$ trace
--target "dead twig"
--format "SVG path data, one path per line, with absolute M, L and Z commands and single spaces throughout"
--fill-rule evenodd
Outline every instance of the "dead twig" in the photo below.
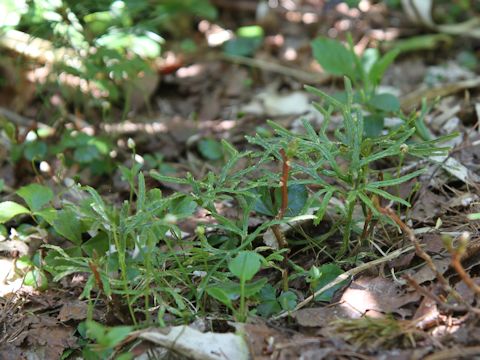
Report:
M 270 61 L 259 59 L 249 58 L 245 57 L 222 54 L 220 56 L 222 60 L 226 60 L 238 64 L 258 68 L 262 70 L 276 73 L 290 77 L 306 84 L 321 84 L 327 82 L 332 78 L 331 75 L 324 73 L 320 73 L 310 72 L 286 66 Z
M 426 297 L 434 301 L 439 306 L 447 310 L 456 311 L 466 311 L 470 310 L 468 307 L 448 304 L 446 303 L 436 295 L 419 285 L 411 276 L 405 274 L 404 278 L 413 289 L 421 294 Z
M 462 346 L 458 348 L 453 348 L 442 350 L 430 355 L 426 356 L 423 360 L 437 360 L 458 359 L 461 357 L 466 358 L 466 357 L 471 358 L 472 356 L 480 354 L 480 346 L 467 347 Z
M 291 313 L 299 310 L 314 300 L 314 298 L 329 289 L 341 283 L 349 278 L 374 267 L 390 261 L 400 256 L 401 255 L 414 249 L 413 245 L 395 251 L 382 258 L 377 259 L 361 265 L 355 268 L 351 269 L 340 275 L 334 280 L 311 295 L 301 302 L 291 311 L 286 311 L 282 312 L 273 318 L 274 320 L 286 317 Z
M 13 123 L 18 126 L 28 127 L 28 128 L 33 126 L 36 124 L 35 120 L 30 119 L 20 115 L 14 112 L 3 107 L 0 107 L 0 116 L 2 116 Z
M 480 296 L 480 286 L 478 286 L 466 271 L 461 263 L 461 261 L 465 254 L 468 246 L 469 238 L 469 233 L 463 233 L 459 240 L 459 246 L 455 247 L 452 246 L 451 242 L 447 242 L 447 247 L 450 252 L 452 257 L 451 261 L 451 265 L 455 270 L 462 280 L 467 286 L 477 297 Z
M 432 259 L 422 248 L 416 238 L 413 230 L 404 223 L 392 209 L 388 208 L 384 208 L 380 206 L 377 199 L 374 203 L 378 211 L 389 217 L 400 227 L 402 231 L 409 239 L 413 243 L 417 255 L 425 261 L 427 265 L 433 272 L 445 291 L 453 296 L 457 301 L 465 306 L 465 310 L 473 311 L 478 314 L 480 310 L 474 308 L 467 304 L 458 292 L 451 287 L 447 279 L 439 272 Z M 440 306 L 447 307 L 444 301 L 421 287 L 410 277 L 406 275 L 405 279 L 417 290 L 426 296 L 437 302 Z M 461 309 L 457 306 L 453 308 L 459 310 Z

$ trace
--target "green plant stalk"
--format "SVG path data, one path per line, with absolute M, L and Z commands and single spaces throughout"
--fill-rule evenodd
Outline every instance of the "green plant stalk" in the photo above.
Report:
M 356 197 L 351 201 L 350 201 L 348 205 L 347 212 L 346 221 L 344 231 L 342 245 L 338 254 L 337 258 L 339 258 L 346 254 L 349 248 L 350 242 L 351 231 L 351 227 L 353 219 L 353 214 L 356 201 Z
M 145 312 L 146 320 L 149 324 L 151 321 L 151 317 L 149 312 L 150 300 L 150 285 L 152 281 L 150 274 L 154 274 L 154 270 L 152 266 L 151 257 L 151 251 L 147 251 L 145 255 L 145 267 L 147 271 L 145 282 L 144 296 L 145 300 Z M 153 247 L 153 243 L 152 245 L 150 241 L 149 242 L 150 236 L 148 236 L 147 244 L 149 250 L 154 248 Z
M 243 279 L 240 279 L 240 304 L 238 320 L 241 322 L 243 322 L 245 321 L 247 316 L 246 312 L 245 303 L 245 279 L 241 278 Z
M 116 225 L 112 222 L 112 231 L 115 244 L 117 249 L 119 262 L 121 270 L 122 282 L 124 289 L 127 302 L 128 309 L 134 325 L 138 325 L 137 324 L 133 308 L 130 299 L 129 291 L 128 287 L 127 272 L 125 258 L 125 249 L 120 246 L 120 242 L 118 238 L 117 229 Z
M 401 175 L 401 168 L 402 168 L 405 156 L 406 155 L 402 152 L 400 152 L 399 157 L 399 163 L 397 167 L 397 171 L 396 176 L 398 179 Z M 400 194 L 400 184 L 397 184 L 395 188 L 397 194 Z M 401 208 L 401 204 L 397 204 L 397 212 L 399 216 L 400 214 Z

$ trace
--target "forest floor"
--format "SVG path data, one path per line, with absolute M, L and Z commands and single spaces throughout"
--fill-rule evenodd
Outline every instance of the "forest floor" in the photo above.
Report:
M 411 202 L 411 208 L 401 208 L 399 225 L 376 226 L 365 248 L 336 263 L 345 277 L 335 272 L 323 285 L 336 285 L 327 301 L 316 301 L 306 277 L 290 279 L 289 287 L 295 295 L 293 306 L 262 317 L 252 312 L 244 325 L 234 321 L 225 307 L 218 305 L 200 316 L 185 318 L 188 329 L 181 326 L 178 313 L 167 308 L 162 324 L 170 326 L 171 333 L 152 326 L 129 331 L 108 355 L 115 359 L 127 348 L 133 358 L 244 359 L 311 359 L 471 359 L 480 357 L 480 247 L 479 224 L 474 215 L 479 213 L 480 155 L 480 39 L 476 36 L 447 34 L 414 24 L 402 9 L 361 1 L 358 9 L 338 2 L 320 10 L 315 1 L 286 2 L 259 17 L 257 1 L 212 1 L 220 11 L 215 24 L 203 20 L 192 37 L 204 44 L 191 53 L 182 53 L 180 43 L 170 41 L 157 66 L 158 76 L 141 78 L 137 86 L 145 91 L 132 97 L 132 111 L 125 112 L 121 103 L 113 107 L 107 119 L 46 86 L 39 92 L 35 82 L 18 82 L 0 89 L 1 116 L 14 123 L 19 134 L 44 127 L 55 130 L 70 128 L 109 142 L 115 161 L 96 164 L 113 170 L 97 176 L 92 168 L 75 162 L 65 165 L 57 154 L 50 157 L 48 170 L 25 159 L 13 162 L 9 146 L 0 149 L 0 173 L 3 180 L 2 201 L 14 199 L 14 191 L 35 181 L 50 187 L 55 194 L 66 193 L 69 179 L 96 189 L 105 201 L 119 206 L 131 197 L 131 187 L 117 164 L 130 168 L 139 158 L 145 171 L 155 170 L 182 179 L 189 173 L 202 180 L 209 172 L 220 173 L 224 165 L 220 140 L 225 139 L 240 151 L 257 149 L 244 136 L 270 132 L 268 119 L 297 134 L 304 131 L 301 119 L 305 119 L 318 131 L 323 118 L 310 104 L 319 99 L 304 89 L 306 83 L 330 94 L 343 89 L 343 78 L 324 72 L 312 55 L 310 43 L 319 33 L 343 40 L 349 31 L 357 52 L 380 45 L 386 48 L 402 45 L 405 49 L 387 70 L 379 88 L 397 95 L 404 113 L 422 108 L 422 98 L 427 98 L 430 106 L 424 121 L 432 137 L 460 133 L 446 144 L 452 148 L 446 156 L 420 160 L 406 157 L 399 170 L 403 175 L 412 169 L 425 169 L 425 174 L 400 184 L 396 195 Z M 78 300 L 87 283 L 86 271 L 69 275 L 56 282 L 50 281 L 46 291 L 25 285 L 25 277 L 11 276 L 21 255 L 35 255 L 44 243 L 58 245 L 47 232 L 31 234 L 17 221 L 8 223 L 0 247 L 0 359 L 40 359 L 77 358 L 87 341 L 78 325 L 89 317 L 109 326 L 131 325 L 124 307 L 96 299 Z M 335 217 L 328 215 L 319 227 L 305 221 L 284 231 L 291 246 L 288 261 L 305 270 L 331 263 L 338 248 L 314 244 L 331 227 Z M 248 56 L 230 55 L 215 45 L 233 29 L 250 24 L 261 25 L 265 32 L 264 42 Z M 209 224 L 213 220 L 202 208 L 178 223 L 183 239 L 195 238 L 199 224 Z M 191 191 L 185 184 L 163 181 L 146 175 L 146 188 L 160 188 L 165 195 Z M 239 217 L 243 209 L 229 201 L 219 202 L 225 217 Z M 253 211 L 247 223 L 251 230 L 259 226 L 267 216 Z M 265 269 L 258 274 L 277 286 L 283 280 Z M 327 131 L 332 135 L 341 122 L 334 115 Z M 281 162 L 270 163 L 270 172 L 282 172 Z M 257 248 L 269 246 L 265 237 L 258 237 Z M 384 122 L 387 127 L 399 120 L 391 117 Z M 53 135 L 46 140 L 50 145 L 59 139 Z M 211 353 L 215 343 L 223 354 Z M 46 98 L 56 106 L 43 107 Z M 10 69 L 7 56 L 1 66 Z M 238 334 L 243 334 L 244 342 L 238 342 Z M 380 209 L 389 207 L 386 200 Z M 132 139 L 135 153 L 132 159 Z

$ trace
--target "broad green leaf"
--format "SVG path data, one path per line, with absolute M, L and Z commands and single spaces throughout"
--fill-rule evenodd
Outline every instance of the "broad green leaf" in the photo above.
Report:
M 29 271 L 25 276 L 24 280 L 24 284 L 28 286 L 31 286 L 36 289 L 42 291 L 47 289 L 48 287 L 48 280 L 44 272 L 40 270 L 36 269 Z
M 32 212 L 38 211 L 45 205 L 52 200 L 54 196 L 53 191 L 49 187 L 38 184 L 31 184 L 20 188 L 17 193 L 27 204 Z
M 199 141 L 198 145 L 198 149 L 202 156 L 205 158 L 209 160 L 218 160 L 222 158 L 223 156 L 223 149 L 221 143 L 213 139 L 203 139 Z
M 39 216 L 45 220 L 48 224 L 53 225 L 53 221 L 56 219 L 58 211 L 54 208 L 47 208 L 36 211 L 32 214 L 35 216 Z
M 294 292 L 290 291 L 285 291 L 278 297 L 278 301 L 280 304 L 283 310 L 293 310 L 295 307 L 297 303 L 297 296 Z
M 308 198 L 308 191 L 306 186 L 302 184 L 296 184 L 288 186 L 288 201 L 287 210 L 285 215 L 290 217 L 298 215 L 304 207 L 306 202 Z M 280 200 L 279 204 L 282 201 Z
M 319 37 L 311 42 L 314 58 L 318 61 L 325 71 L 334 75 L 343 76 L 347 76 L 353 79 L 357 77 L 355 66 L 355 55 L 342 44 L 338 41 L 323 37 Z
M 262 43 L 263 42 L 264 34 L 263 28 L 257 25 L 247 26 L 240 27 L 237 31 L 237 36 L 239 37 L 227 41 L 224 46 L 224 52 L 229 55 L 238 56 L 252 56 Z
M 247 283 L 244 288 L 244 294 L 246 298 L 251 297 L 257 294 L 266 284 L 268 280 L 265 278 L 263 278 L 256 281 Z
M 231 308 L 232 307 L 232 303 L 228 293 L 223 289 L 219 287 L 208 287 L 206 291 L 208 295 L 209 295 L 222 303 L 227 306 Z
M 117 326 L 109 328 L 98 323 L 94 321 L 88 320 L 86 322 L 87 334 L 89 338 L 96 340 L 98 344 L 106 348 L 113 348 L 128 336 L 133 330 L 133 328 L 129 326 Z
M 8 221 L 14 217 L 21 214 L 29 214 L 30 212 L 28 209 L 21 205 L 11 201 L 7 201 L 0 203 L 0 223 L 4 223 Z
M 92 145 L 84 145 L 86 146 L 81 146 L 76 148 L 73 155 L 74 156 L 74 160 L 79 163 L 89 163 L 96 159 L 100 158 L 100 153 L 96 147 Z
M 112 328 L 110 328 L 107 332 L 107 338 L 104 344 L 110 348 L 114 347 L 122 341 L 133 331 L 133 327 L 127 326 L 116 326 Z
M 373 114 L 365 116 L 364 121 L 364 131 L 366 136 L 371 138 L 375 138 L 379 136 L 381 133 L 384 127 L 384 116 L 383 116 L 379 114 Z
M 87 241 L 81 245 L 81 248 L 88 256 L 93 257 L 95 253 L 99 255 L 101 254 L 105 254 L 109 248 L 109 242 L 108 235 L 103 232 L 99 232 L 98 234 Z
M 272 216 L 276 216 L 277 210 L 272 200 L 272 197 L 269 188 L 265 186 L 253 189 L 253 192 L 257 193 L 261 196 L 258 197 L 253 210 L 258 213 L 265 215 Z
M 268 317 L 281 311 L 282 309 L 281 305 L 279 303 L 276 299 L 272 300 L 267 300 L 261 301 L 261 302 L 256 308 L 258 316 L 259 315 L 263 317 Z
M 313 291 L 317 291 L 330 283 L 336 279 L 340 275 L 345 272 L 338 266 L 335 264 L 331 263 L 329 264 L 325 264 L 318 268 L 318 272 L 319 274 L 318 278 L 312 281 Z M 335 292 L 343 286 L 347 281 L 347 280 L 341 283 L 336 285 L 315 297 L 315 301 L 329 302 L 332 298 Z
M 261 261 L 262 257 L 258 253 L 251 251 L 240 251 L 236 257 L 229 262 L 228 267 L 231 272 L 238 278 L 242 281 L 248 281 L 252 279 L 256 273 L 260 270 L 261 266 Z
M 215 286 L 222 289 L 228 296 L 231 301 L 236 300 L 240 297 L 241 293 L 241 288 L 239 283 L 231 281 Z M 253 296 L 260 292 L 267 282 L 267 278 L 263 278 L 253 282 L 249 282 L 244 285 L 244 297 L 248 298 Z
M 278 301 L 277 302 L 276 292 L 275 288 L 271 284 L 266 284 L 259 292 L 258 296 L 260 300 L 260 304 L 256 308 L 257 312 L 260 316 L 267 317 L 273 314 L 280 312 L 282 309 Z
M 398 97 L 388 93 L 384 93 L 380 94 L 377 94 L 372 97 L 369 102 L 369 104 L 377 109 L 389 112 L 394 112 L 399 110 L 400 108 L 400 102 L 398 98 Z
M 169 208 L 170 213 L 180 218 L 191 216 L 195 211 L 197 207 L 196 201 L 195 203 L 190 196 L 183 196 L 172 200 L 171 204 Z
M 259 297 L 261 301 L 271 300 L 275 300 L 277 299 L 276 294 L 276 290 L 271 284 L 267 284 L 260 290 L 259 295 Z
M 82 235 L 82 229 L 80 221 L 77 216 L 77 214 L 72 210 L 68 209 L 66 210 L 62 210 L 58 212 L 57 217 L 53 223 L 53 227 L 59 234 L 63 236 L 77 245 L 80 245 L 82 242 L 81 233 Z
M 44 159 L 47 153 L 48 148 L 46 143 L 42 141 L 34 140 L 36 141 L 27 142 L 25 145 L 24 150 L 24 154 L 25 158 L 29 161 L 37 160 L 41 160 Z
M 253 210 L 259 213 L 270 216 L 276 216 L 281 205 L 282 199 L 282 193 L 281 188 L 276 188 L 274 192 L 275 201 L 272 203 L 272 197 L 268 187 L 260 187 L 254 190 L 255 192 L 260 193 L 260 197 L 257 199 Z M 288 200 L 287 209 L 285 213 L 285 216 L 291 217 L 299 214 L 305 205 L 308 198 L 308 191 L 305 185 L 301 184 L 294 184 L 289 186 L 288 187 Z

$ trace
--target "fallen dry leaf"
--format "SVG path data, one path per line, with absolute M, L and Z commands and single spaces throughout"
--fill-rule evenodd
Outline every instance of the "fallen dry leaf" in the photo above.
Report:
M 70 301 L 63 304 L 57 317 L 59 321 L 64 322 L 70 320 L 82 320 L 86 319 L 88 306 L 86 303 L 78 300 L 73 300 L 75 301 Z
M 321 327 L 328 326 L 332 321 L 337 320 L 343 318 L 349 318 L 349 314 L 345 310 L 344 308 L 337 304 L 330 306 L 309 308 L 301 309 L 292 314 L 293 318 L 297 321 L 298 325 L 305 327 Z
M 414 292 L 407 292 L 391 279 L 379 277 L 372 278 L 372 277 L 363 276 L 353 281 L 341 296 L 340 305 L 351 318 L 358 318 L 366 315 L 376 317 L 381 317 L 385 314 L 392 313 L 396 313 L 405 316 L 409 314 L 408 310 L 401 308 L 406 304 L 420 300 L 420 295 Z
M 436 277 L 435 273 L 430 268 L 426 263 L 418 270 L 414 271 L 411 277 L 419 284 L 425 283 L 425 282 L 434 280 Z M 451 261 L 450 257 L 442 258 L 433 258 L 433 262 L 438 271 L 442 274 L 449 268 Z

